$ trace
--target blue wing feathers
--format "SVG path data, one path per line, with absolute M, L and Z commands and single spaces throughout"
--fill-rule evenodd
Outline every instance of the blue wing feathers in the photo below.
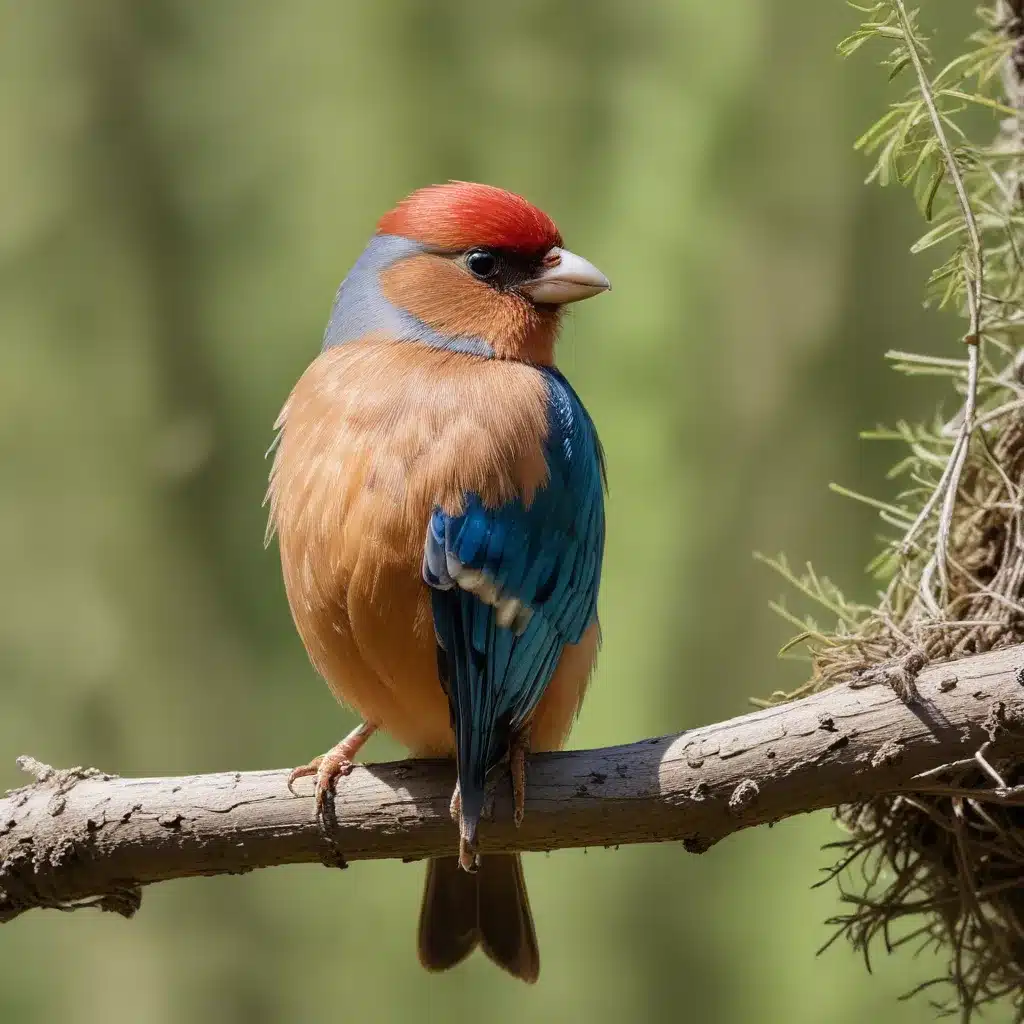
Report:
M 603 498 L 605 476 L 603 454 L 593 424 L 568 382 L 554 369 L 543 369 L 549 397 L 549 429 L 544 448 L 550 477 L 527 508 L 519 499 L 489 510 L 475 493 L 466 495 L 464 509 L 457 517 L 435 508 L 426 529 L 422 576 L 432 590 L 432 609 L 456 737 L 464 811 L 474 821 L 487 771 L 505 756 L 512 731 L 527 721 L 550 681 L 564 645 L 578 643 L 595 619 L 605 532 Z

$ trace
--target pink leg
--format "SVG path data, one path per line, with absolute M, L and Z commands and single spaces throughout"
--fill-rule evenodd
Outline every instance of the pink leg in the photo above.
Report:
M 476 843 L 471 844 L 465 834 L 460 834 L 459 857 L 460 866 L 466 871 L 471 873 L 476 870 L 477 860 Z M 459 832 L 462 833 L 461 827 Z
M 306 765 L 293 769 L 288 780 L 288 788 L 294 792 L 293 785 L 297 779 L 310 776 L 316 776 L 316 786 L 315 790 L 317 814 L 322 814 L 328 793 L 332 793 L 337 778 L 349 775 L 354 767 L 353 759 L 376 730 L 378 726 L 363 721 L 341 741 L 324 754 L 315 758 Z
M 459 862 L 463 869 L 467 871 L 474 871 L 476 862 L 476 853 L 475 846 L 471 846 L 464 834 L 461 810 L 461 791 L 457 781 L 450 803 L 450 815 L 453 821 L 460 829 Z
M 515 735 L 510 745 L 509 757 L 514 807 L 514 821 L 517 828 L 521 825 L 524 817 L 526 778 L 526 756 L 530 747 L 530 733 L 526 731 Z M 450 814 L 453 820 L 460 828 L 459 861 L 464 870 L 471 871 L 475 869 L 477 857 L 475 845 L 469 843 L 462 827 L 461 814 L 461 793 L 457 783 L 451 799 Z M 484 817 L 488 817 L 491 813 L 485 809 Z

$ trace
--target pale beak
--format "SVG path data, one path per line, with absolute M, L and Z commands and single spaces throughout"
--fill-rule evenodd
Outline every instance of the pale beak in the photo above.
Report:
M 535 302 L 541 304 L 560 305 L 588 298 L 610 289 L 610 283 L 603 273 L 587 260 L 565 249 L 553 246 L 544 257 L 541 270 L 536 276 L 520 285 L 520 289 Z

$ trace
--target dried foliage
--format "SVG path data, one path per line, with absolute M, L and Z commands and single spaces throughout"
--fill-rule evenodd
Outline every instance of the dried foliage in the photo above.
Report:
M 1024 641 L 1024 126 L 1024 0 L 1000 0 L 978 11 L 980 24 L 966 52 L 937 69 L 917 13 L 900 0 L 885 0 L 858 9 L 865 20 L 838 48 L 844 56 L 881 41 L 889 78 L 910 81 L 909 90 L 856 143 L 874 162 L 867 181 L 908 186 L 929 226 L 911 251 L 938 255 L 926 301 L 959 310 L 966 322 L 962 358 L 889 352 L 897 371 L 945 376 L 962 399 L 956 417 L 924 426 L 903 423 L 864 436 L 900 443 L 905 453 L 890 474 L 904 485 L 895 502 L 883 502 L 835 488 L 878 509 L 889 537 L 869 570 L 884 587 L 873 607 L 849 602 L 836 586 L 810 569 L 797 574 L 782 557 L 770 563 L 829 616 L 829 626 L 777 609 L 801 630 L 787 649 L 803 644 L 812 658 L 812 678 L 795 694 L 773 693 L 772 703 L 835 685 L 891 684 L 905 699 L 914 700 L 914 678 L 924 665 Z M 919 791 L 839 808 L 838 817 L 850 833 L 834 872 L 850 910 L 832 923 L 867 956 L 879 938 L 888 949 L 908 943 L 949 950 L 948 975 L 920 986 L 953 985 L 937 1005 L 968 1020 L 979 1006 L 1008 996 L 1019 1020 L 1024 1020 L 1024 766 L 989 756 L 1009 722 L 993 720 L 990 744 L 920 779 Z M 1000 124 L 994 142 L 992 120 L 976 114 L 994 111 Z

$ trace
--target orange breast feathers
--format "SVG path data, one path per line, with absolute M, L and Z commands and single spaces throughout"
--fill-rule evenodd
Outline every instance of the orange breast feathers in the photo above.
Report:
M 421 345 L 369 338 L 327 349 L 309 367 L 293 390 L 276 424 L 282 430 L 269 483 L 270 529 L 278 534 L 286 592 L 295 624 L 313 663 L 337 697 L 418 755 L 450 754 L 454 749 L 447 699 L 439 683 L 429 591 L 421 576 L 425 531 L 434 506 L 457 515 L 469 491 L 495 507 L 521 494 L 527 502 L 548 477 L 543 445 L 547 429 L 547 392 L 540 373 L 526 364 L 471 356 Z M 567 649 L 534 717 L 533 749 L 561 746 L 582 696 L 597 650 L 596 623 L 577 647 Z

